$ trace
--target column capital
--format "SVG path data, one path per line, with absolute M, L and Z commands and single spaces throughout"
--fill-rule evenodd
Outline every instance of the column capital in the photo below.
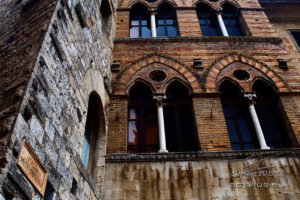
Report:
M 150 13 L 150 15 L 156 15 L 157 13 L 157 8 L 153 7 L 149 8 L 148 10 Z
M 223 8 L 221 7 L 218 7 L 214 8 L 214 9 L 217 15 L 221 15 L 223 11 Z
M 164 95 L 156 95 L 152 98 L 157 101 L 157 105 L 160 106 L 166 105 L 165 104 L 164 100 L 165 101 L 166 100 L 166 96 Z
M 251 94 L 244 94 L 244 97 L 249 101 L 247 102 L 251 105 L 254 105 L 255 103 L 255 99 L 257 98 L 256 94 L 252 93 L 254 94 L 249 93 Z

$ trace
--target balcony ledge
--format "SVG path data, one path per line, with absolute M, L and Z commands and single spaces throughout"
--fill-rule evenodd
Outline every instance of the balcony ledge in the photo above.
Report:
M 242 36 L 239 37 L 235 36 L 226 37 L 220 36 L 200 36 L 202 37 L 194 36 L 188 37 L 182 36 L 178 36 L 180 37 L 170 37 L 142 38 L 119 38 L 114 40 L 115 43 L 128 43 L 126 42 L 133 43 L 147 43 L 160 42 L 158 43 L 165 42 L 264 42 L 278 44 L 282 43 L 282 39 L 278 37 L 262 37 Z
M 126 153 L 114 154 L 110 154 L 106 155 L 106 162 L 111 163 L 139 162 L 155 162 L 178 161 L 190 161 L 213 160 L 227 160 L 236 159 L 253 158 L 261 157 L 259 158 L 270 157 L 300 157 L 300 148 L 291 148 L 289 149 L 282 149 L 260 150 L 250 150 L 228 151 L 223 151 L 201 152 L 181 152 L 159 153 L 148 153 L 132 154 Z

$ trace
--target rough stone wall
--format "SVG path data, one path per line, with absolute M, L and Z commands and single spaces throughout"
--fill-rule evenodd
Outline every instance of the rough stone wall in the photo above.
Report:
M 32 12 L 32 20 L 29 15 L 24 27 L 17 23 L 11 25 L 12 30 L 20 28 L 17 37 L 25 36 L 23 45 L 23 39 L 12 47 L 6 42 L 4 52 L 8 54 L 3 61 L 6 71 L 1 67 L 1 76 L 11 78 L 10 82 L 0 82 L 6 84 L 4 93 L 9 85 L 14 88 L 14 81 L 19 82 L 23 91 L 19 92 L 21 104 L 20 110 L 16 110 L 17 116 L 15 124 L 11 123 L 11 128 L 14 124 L 13 131 L 6 155 L 7 164 L 1 169 L 0 180 L 0 194 L 6 199 L 42 199 L 17 166 L 16 161 L 21 142 L 26 139 L 30 144 L 49 173 L 48 184 L 52 186 L 57 199 L 102 199 L 102 191 L 104 175 L 107 121 L 108 117 L 107 111 L 109 99 L 108 94 L 110 78 L 110 66 L 112 58 L 112 50 L 115 25 L 115 12 L 104 19 L 104 14 L 99 11 L 103 1 L 93 0 L 88 1 L 80 0 L 61 0 L 55 7 L 55 1 L 36 1 L 30 0 L 21 2 L 18 8 L 20 13 L 26 2 L 37 3 L 40 7 Z M 100 97 L 102 105 L 102 112 L 100 117 L 103 122 L 100 126 L 104 131 L 99 134 L 96 147 L 97 160 L 95 167 L 96 174 L 89 174 L 83 165 L 80 159 L 87 115 L 89 96 L 92 92 L 96 92 Z M 5 3 L 1 9 L 5 10 L 4 14 L 9 12 L 13 3 Z M 14 61 L 11 51 L 23 56 Z M 13 103 L 7 98 L 2 101 L 8 103 Z M 111 3 L 113 13 L 116 5 Z M 7 61 L 11 61 L 17 65 L 15 67 Z M 29 48 L 24 44 L 30 46 L 32 41 L 33 47 Z M 6 30 L 1 28 L 1 33 Z M 24 70 L 19 70 L 22 66 Z
M 287 156 L 277 158 L 273 157 L 240 159 L 215 159 L 195 161 L 170 161 L 144 162 L 141 160 L 129 163 L 117 162 L 107 163 L 106 176 L 105 199 L 116 200 L 130 199 L 131 200 L 152 200 L 154 199 L 167 200 L 179 199 L 184 200 L 198 200 L 202 199 L 209 200 L 248 200 L 252 199 L 259 200 L 295 200 L 300 198 L 299 178 L 299 172 L 300 162 L 299 157 L 291 157 Z M 145 155 L 146 159 L 152 155 Z
M 24 92 L 30 78 L 32 69 L 46 32 L 54 9 L 57 2 L 56 0 L 44 1 L 19 1 L 3 0 L 0 4 L 0 16 L 1 20 L 0 25 L 0 80 L 1 78 L 0 87 L 0 167 L 2 167 L 6 164 L 5 153 L 8 145 L 10 145 L 10 140 L 12 128 L 16 118 Z

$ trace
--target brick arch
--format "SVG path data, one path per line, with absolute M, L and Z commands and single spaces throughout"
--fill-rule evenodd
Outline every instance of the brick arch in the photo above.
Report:
M 258 61 L 253 58 L 238 54 L 231 54 L 233 55 L 228 55 L 219 59 L 211 66 L 207 69 L 206 73 L 205 88 L 207 92 L 217 92 L 217 89 L 218 90 L 216 81 L 217 77 L 222 70 L 223 69 L 230 64 L 235 62 L 239 62 L 244 63 L 251 66 L 260 71 L 270 79 L 275 84 L 279 91 L 289 91 L 289 87 L 288 86 L 280 76 L 266 65 L 265 64 Z
M 215 5 L 211 4 L 212 3 L 204 0 L 196 0 L 192 2 L 192 6 L 195 7 L 198 5 L 196 4 L 202 3 L 206 4 L 212 8 L 214 8 L 214 6 Z
M 129 3 L 125 5 L 127 6 L 124 7 L 129 8 L 130 8 L 134 5 L 136 4 L 140 4 L 144 5 L 149 9 L 151 7 L 148 2 L 139 0 L 132 0 L 134 1 L 131 0 L 127 2 Z
M 193 92 L 191 87 L 184 81 L 177 77 L 175 77 L 171 79 L 166 83 L 164 85 L 162 91 L 165 95 L 166 94 L 168 87 L 174 82 L 179 82 L 183 85 L 185 86 L 189 93 L 189 94 L 193 94 L 191 93 Z
M 126 91 L 127 87 L 135 73 L 136 73 L 141 69 L 153 63 L 159 63 L 163 64 L 172 68 L 182 75 L 187 81 L 191 87 L 193 92 L 193 93 L 197 93 L 201 92 L 200 84 L 199 83 L 197 79 L 194 75 L 188 68 L 188 67 L 181 63 L 173 59 L 166 56 L 156 55 L 149 55 L 149 56 L 141 58 L 129 66 L 121 73 L 117 79 L 115 90 L 115 94 L 126 94 Z
M 118 8 L 129 8 L 136 3 L 141 3 L 145 5 L 149 8 L 152 7 L 156 7 L 160 4 L 164 2 L 168 2 L 169 3 L 173 6 L 175 7 L 178 6 L 182 6 L 184 5 L 183 1 L 177 0 L 164 0 L 158 1 L 154 3 L 149 3 L 148 1 L 138 0 L 122 0 L 118 6 Z
M 137 78 L 133 80 L 128 83 L 125 93 L 129 95 L 130 94 L 130 90 L 136 85 L 134 84 L 141 83 L 145 85 L 151 90 L 152 94 L 156 93 L 155 92 L 155 87 L 154 89 L 153 85 L 143 78 Z
M 179 4 L 179 0 L 177 3 L 175 0 L 163 0 L 155 2 L 154 6 L 155 4 L 155 7 L 157 7 L 161 4 L 164 3 L 168 3 L 174 7 L 174 8 L 179 5 L 181 6 L 183 5 L 181 5 L 182 3 L 181 1 Z
M 222 0 L 224 1 L 220 1 L 218 4 L 218 7 L 222 7 L 223 4 L 227 3 L 231 4 L 237 8 L 240 8 L 240 6 L 236 1 L 232 0 Z

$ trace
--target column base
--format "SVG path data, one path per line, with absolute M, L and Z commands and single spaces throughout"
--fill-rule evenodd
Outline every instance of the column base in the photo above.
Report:
M 168 150 L 164 149 L 162 149 L 158 151 L 160 152 L 158 153 L 168 153 Z
M 261 149 L 272 149 L 268 146 L 263 146 L 265 147 L 261 147 Z

